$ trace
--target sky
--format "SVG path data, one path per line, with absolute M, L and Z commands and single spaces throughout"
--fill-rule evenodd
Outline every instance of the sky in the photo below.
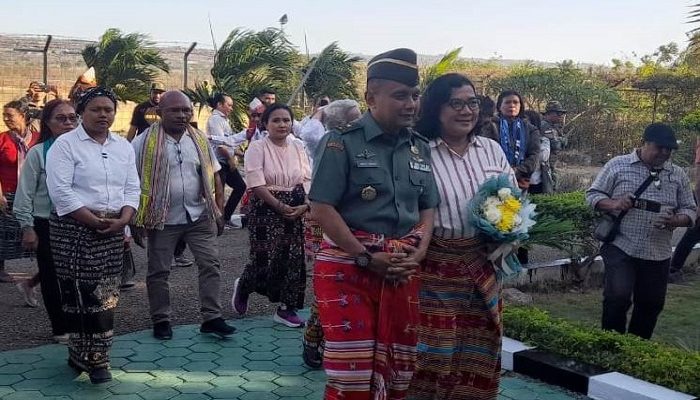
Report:
M 501 0 L 493 1 L 471 0 L 348 0 L 344 1 L 280 0 L 243 1 L 179 0 L 63 0 L 36 0 L 28 1 L 0 0 L 0 34 L 45 34 L 95 40 L 110 26 L 126 32 L 147 33 L 153 40 L 184 45 L 196 41 L 200 47 L 213 48 L 209 24 L 210 20 L 216 43 L 221 44 L 235 27 L 254 30 L 279 26 L 278 19 L 286 13 L 289 22 L 283 27 L 293 44 L 305 52 L 305 35 L 310 53 L 317 52 L 334 40 L 348 52 L 372 55 L 397 47 L 407 47 L 426 55 L 440 55 L 457 47 L 462 47 L 462 57 L 517 59 L 557 62 L 566 59 L 584 63 L 610 64 L 612 58 L 634 61 L 640 56 L 652 53 L 658 46 L 673 41 L 684 47 L 687 39 L 685 33 L 691 26 L 686 23 L 689 6 L 698 0 Z

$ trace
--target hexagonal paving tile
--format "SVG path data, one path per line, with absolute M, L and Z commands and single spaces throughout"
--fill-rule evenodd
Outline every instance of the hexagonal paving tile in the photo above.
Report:
M 268 382 L 273 380 L 278 377 L 274 372 L 270 371 L 261 370 L 259 371 L 250 371 L 242 375 L 243 378 L 249 381 L 259 381 Z
M 303 359 L 300 355 L 296 355 L 294 356 L 285 356 L 277 357 L 274 361 L 276 364 L 286 366 L 304 365 Z
M 175 386 L 174 385 L 174 389 L 181 393 L 193 394 L 202 393 L 206 392 L 214 388 L 214 386 L 208 382 L 184 382 Z
M 199 343 L 189 347 L 190 350 L 194 352 L 217 352 L 221 350 L 222 348 L 219 344 L 215 343 Z
M 277 394 L 282 398 L 297 396 L 302 397 L 312 393 L 312 391 L 306 387 L 294 386 L 285 386 L 274 390 L 273 393 Z
M 130 362 L 121 367 L 122 370 L 129 372 L 148 372 L 157 368 L 157 364 L 150 362 Z
M 274 360 L 280 356 L 274 353 L 275 352 L 263 351 L 256 351 L 254 352 L 250 352 L 244 355 L 245 358 L 252 361 L 269 361 Z
M 152 388 L 159 389 L 171 387 L 184 382 L 185 381 L 175 376 L 161 376 L 149 381 L 145 382 L 146 385 Z
M 177 390 L 169 387 L 165 387 L 161 388 L 151 388 L 144 391 L 139 394 L 143 399 L 152 400 L 168 400 L 180 394 Z
M 112 348 L 110 351 L 110 357 L 128 357 L 136 354 L 135 353 L 134 350 L 130 348 Z
M 3 397 L 3 400 L 31 400 L 42 399 L 43 395 L 38 391 L 19 391 L 7 395 Z
M 247 345 L 243 347 L 250 351 L 271 352 L 278 348 L 277 347 L 277 346 L 270 342 L 269 343 L 270 338 L 268 336 L 268 341 L 255 342 L 251 342 Z
M 100 400 L 110 398 L 114 395 L 101 385 L 91 385 L 80 389 L 70 395 L 73 400 Z
M 132 340 L 115 340 L 113 344 L 112 349 L 132 349 L 140 344 L 139 342 Z
M 217 377 L 213 373 L 206 371 L 187 371 L 181 374 L 178 374 L 178 377 L 187 382 L 207 382 Z
M 132 349 L 135 353 L 139 354 L 140 353 L 152 353 L 156 352 L 163 347 L 158 343 L 142 343 L 138 345 L 133 347 Z
M 113 368 L 119 368 L 129 363 L 130 361 L 129 359 L 125 358 L 117 357 L 113 357 L 115 358 L 110 358 L 110 366 Z
M 278 365 L 271 361 L 250 361 L 246 363 L 243 366 L 251 371 L 271 371 Z
M 181 394 L 177 396 L 172 398 L 171 400 L 209 400 L 212 398 L 204 394 Z
M 57 382 L 54 379 L 54 383 L 58 383 L 39 389 L 43 394 L 47 396 L 66 396 L 71 395 L 81 389 L 81 385 L 73 382 Z
M 222 387 L 217 387 L 213 389 L 206 392 L 206 395 L 210 396 L 215 399 L 238 399 L 246 393 L 242 388 L 234 386 L 220 386 Z
M 242 388 L 248 392 L 265 392 L 270 393 L 280 386 L 278 386 L 272 382 L 268 381 L 263 381 L 259 380 L 257 381 L 251 381 L 247 382 L 240 386 Z
M 12 385 L 13 389 L 18 391 L 23 390 L 39 390 L 48 386 L 55 382 L 51 379 L 42 378 L 44 379 L 26 379 L 16 383 Z
M 151 362 L 159 359 L 164 356 L 157 352 L 160 348 L 156 348 L 149 352 L 137 352 L 127 357 L 129 360 L 137 362 Z
M 138 382 L 122 382 L 110 387 L 109 391 L 115 394 L 137 394 L 144 391 L 148 389 L 149 387 L 142 383 Z
M 179 368 L 186 364 L 190 362 L 190 360 L 184 357 L 164 357 L 154 362 L 160 367 L 167 368 Z
M 278 365 L 273 368 L 274 372 L 281 376 L 302 375 L 310 369 L 304 365 Z M 324 380 L 325 383 L 325 377 Z
M 25 364 L 8 364 L 0 368 L 0 375 L 4 375 L 11 374 L 11 375 L 18 374 L 22 374 L 29 371 L 33 369 L 31 365 Z
M 250 351 L 243 347 L 239 347 L 235 348 L 224 348 L 216 353 L 222 357 L 223 358 L 240 358 L 245 354 L 249 352 Z
M 35 354 L 19 353 L 11 356 L 6 359 L 8 364 L 30 364 L 41 361 L 43 358 L 39 355 Z
M 299 340 L 300 336 L 304 334 L 301 332 L 297 329 L 298 330 L 292 329 L 274 329 L 273 333 L 272 331 L 272 336 L 279 339 L 295 339 Z
M 300 387 L 312 383 L 312 381 L 302 376 L 285 376 L 277 378 L 272 382 L 280 386 L 296 386 Z M 292 395 L 295 396 L 301 396 L 299 395 Z
M 241 376 L 220 376 L 208 382 L 217 387 L 232 386 L 239 386 L 243 384 L 249 382 Z
M 20 382 L 25 379 L 22 375 L 16 374 L 8 374 L 6 375 L 0 375 L 0 386 L 9 386 L 16 383 Z
M 166 348 L 168 349 L 163 349 L 158 352 L 163 356 L 172 357 L 184 357 L 192 353 L 188 348 Z
M 183 370 L 184 369 L 188 371 L 209 371 L 218 367 L 218 365 L 211 362 L 203 361 L 198 361 L 194 362 L 191 362 L 187 364 L 183 365 Z
M 202 352 L 196 353 L 196 352 L 190 354 L 186 356 L 187 359 L 193 361 L 213 361 L 219 358 L 221 356 L 214 352 Z
M 259 392 L 250 392 L 243 395 L 238 399 L 241 400 L 276 400 L 280 398 L 276 395 L 271 393 Z
M 300 342 L 298 346 L 292 347 L 293 346 L 283 347 L 281 346 L 274 350 L 275 353 L 281 356 L 299 356 L 301 355 L 303 350 Z
M 196 342 L 189 339 L 176 339 L 178 340 L 173 340 L 163 341 L 162 345 L 169 348 L 185 348 L 193 345 L 197 343 Z
M 121 382 L 137 382 L 144 383 L 156 379 L 154 375 L 150 374 L 150 370 L 147 372 L 137 372 L 121 371 L 123 374 L 113 373 L 113 377 L 114 377 Z

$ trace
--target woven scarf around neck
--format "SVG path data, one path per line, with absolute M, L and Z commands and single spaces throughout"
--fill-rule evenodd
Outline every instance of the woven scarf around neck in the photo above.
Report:
M 526 136 L 526 129 L 524 121 L 520 118 L 515 118 L 509 126 L 508 120 L 505 118 L 500 118 L 500 133 L 499 137 L 501 146 L 507 157 L 508 161 L 511 166 L 516 166 L 521 164 L 525 160 Z
M 136 226 L 148 229 L 162 230 L 168 214 L 170 199 L 169 187 L 170 183 L 170 171 L 165 152 L 166 146 L 165 133 L 160 123 L 153 123 L 143 135 L 146 135 L 140 154 L 137 154 L 137 166 L 141 179 L 141 191 L 139 208 L 135 217 Z M 206 135 L 193 127 L 189 127 L 187 132 L 193 141 L 197 150 L 201 167 L 203 191 L 210 216 L 217 218 L 221 215 L 215 201 L 215 180 L 212 162 L 213 158 Z

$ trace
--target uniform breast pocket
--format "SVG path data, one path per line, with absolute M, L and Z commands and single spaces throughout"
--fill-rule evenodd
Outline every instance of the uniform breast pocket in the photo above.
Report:
M 410 181 L 413 187 L 419 191 L 419 194 L 423 192 L 428 183 L 429 177 L 430 172 L 426 172 L 410 170 L 409 175 Z
M 364 163 L 356 163 L 350 174 L 352 183 L 356 185 L 366 185 L 370 184 L 375 185 L 380 185 L 383 181 L 383 171 L 378 164 L 366 162 Z

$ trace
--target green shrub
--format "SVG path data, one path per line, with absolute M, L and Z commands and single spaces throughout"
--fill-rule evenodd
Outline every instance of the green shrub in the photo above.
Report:
M 531 201 L 537 205 L 536 211 L 539 215 L 552 217 L 556 219 L 570 221 L 579 229 L 584 233 L 589 234 L 594 220 L 596 216 L 596 212 L 586 204 L 584 191 L 574 191 L 576 192 L 530 195 Z
M 663 344 L 646 340 L 630 335 L 625 335 L 593 328 L 579 326 L 561 319 L 552 318 L 544 311 L 531 307 L 508 306 L 504 311 L 505 335 L 545 350 L 584 362 L 627 374 L 640 379 L 696 396 L 700 396 L 700 352 L 689 352 Z

